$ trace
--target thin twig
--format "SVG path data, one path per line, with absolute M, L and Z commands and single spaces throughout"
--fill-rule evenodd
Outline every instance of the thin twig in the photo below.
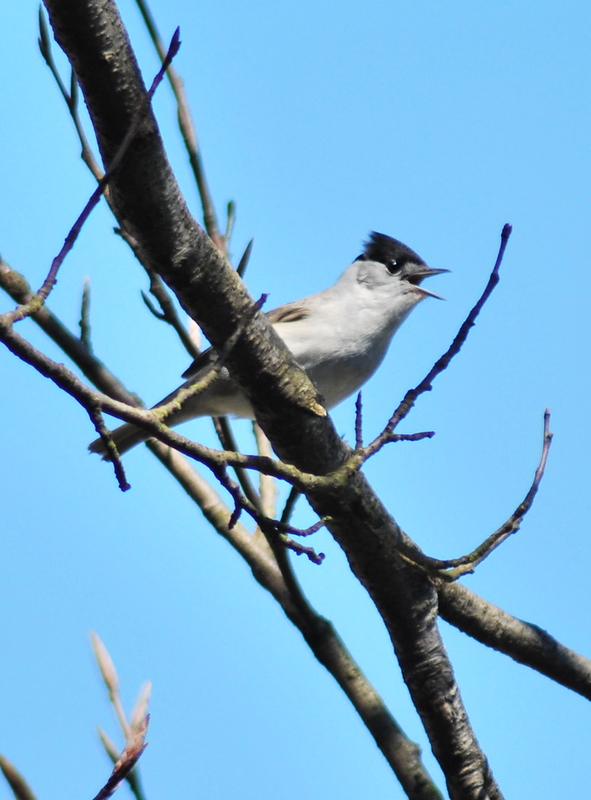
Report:
M 438 559 L 427 556 L 420 551 L 414 543 L 403 541 L 399 547 L 400 555 L 407 561 L 431 573 L 437 573 L 437 577 L 449 582 L 455 581 L 464 574 L 469 574 L 511 535 L 518 531 L 525 516 L 531 508 L 541 482 L 546 465 L 553 434 L 549 431 L 550 417 L 550 412 L 547 408 L 544 414 L 543 443 L 542 451 L 532 484 L 525 497 L 507 521 L 470 553 L 455 559 Z
M 147 746 L 145 739 L 149 722 L 149 715 L 147 715 L 142 722 L 133 733 L 114 768 L 110 778 L 95 797 L 94 800 L 107 800 L 116 790 L 120 784 L 128 775 L 134 767 Z
M 213 449 L 193 441 L 169 428 L 159 420 L 154 409 L 144 409 L 115 400 L 104 394 L 91 389 L 61 363 L 54 362 L 15 331 L 7 314 L 0 315 L 0 339 L 14 355 L 29 364 L 77 401 L 89 413 L 89 407 L 99 407 L 106 413 L 138 426 L 154 437 L 214 470 L 221 465 L 242 466 L 270 474 L 306 488 L 316 486 L 317 476 L 302 472 L 292 465 L 270 458 Z
M 87 379 L 97 386 L 112 398 L 131 405 L 142 406 L 137 396 L 131 395 L 125 388 L 95 355 L 88 350 L 78 337 L 65 327 L 61 321 L 45 306 L 31 316 L 37 324 L 69 357 L 79 368 Z M 0 258 L 0 286 L 17 304 L 21 305 L 29 302 L 33 296 L 31 288 L 25 278 L 19 273 L 14 270 Z
M 363 447 L 362 414 L 362 392 L 359 390 L 355 404 L 355 450 L 357 451 Z
M 465 319 L 448 350 L 438 359 L 425 377 L 415 388 L 408 391 L 382 431 L 370 444 L 362 448 L 357 448 L 348 460 L 335 474 L 341 472 L 357 472 L 364 463 L 387 443 L 400 440 L 392 434 L 398 424 L 406 417 L 414 405 L 419 396 L 431 390 L 434 379 L 446 369 L 452 360 L 460 351 L 468 336 L 469 332 L 480 312 L 492 293 L 499 281 L 499 271 L 512 229 L 511 225 L 505 224 L 502 230 L 500 246 L 494 266 L 484 291 Z M 419 438 L 424 438 L 432 434 L 419 435 Z
M 64 260 L 73 247 L 85 223 L 102 196 L 109 181 L 121 162 L 129 146 L 133 140 L 149 108 L 149 104 L 164 75 L 167 66 L 177 53 L 180 46 L 179 33 L 178 28 L 173 36 L 165 62 L 154 79 L 140 110 L 133 121 L 112 160 L 107 171 L 100 180 L 97 187 L 92 194 L 78 218 L 70 230 L 60 251 L 53 261 L 49 271 L 42 285 L 30 302 L 9 313 L 12 323 L 21 320 L 35 312 L 43 305 L 56 282 L 58 272 Z
M 139 771 L 137 764 L 125 777 L 131 791 L 137 800 L 146 800 L 146 798 L 141 781 Z M 119 752 L 115 745 L 105 732 L 99 726 L 97 730 L 100 740 L 108 756 L 114 765 L 119 759 Z
M 234 502 L 234 510 L 231 515 L 229 523 L 230 530 L 236 524 L 243 510 L 255 521 L 268 540 L 275 552 L 276 536 L 284 547 L 293 551 L 298 555 L 306 555 L 311 562 L 320 565 L 325 557 L 323 553 L 318 553 L 312 548 L 304 546 L 294 541 L 283 532 L 286 529 L 303 536 L 309 535 L 305 530 L 297 529 L 273 519 L 267 517 L 243 495 L 238 484 L 229 477 L 225 467 L 213 471 L 218 481 L 230 494 Z M 324 525 L 324 520 L 316 526 L 312 526 L 317 530 Z
M 243 278 L 248 265 L 254 243 L 254 238 L 249 241 L 241 258 L 236 271 L 241 278 Z
M 140 292 L 143 301 L 149 311 L 157 320 L 162 321 L 166 321 L 166 318 L 163 312 L 158 310 L 152 302 L 148 295 L 142 290 Z
M 81 316 L 79 321 L 80 333 L 80 339 L 83 345 L 87 348 L 89 352 L 92 352 L 90 316 L 90 279 L 87 275 L 84 280 L 81 304 Z
M 277 482 L 272 478 L 261 473 L 259 476 L 259 492 L 261 507 L 264 514 L 269 517 L 275 517 L 278 491 Z M 269 439 L 255 420 L 252 424 L 253 434 L 256 442 L 258 455 L 272 457 L 273 453 Z
M 89 145 L 77 110 L 78 88 L 75 74 L 72 70 L 70 91 L 69 94 L 60 76 L 52 56 L 50 37 L 42 11 L 40 8 L 39 25 L 40 29 L 39 46 L 42 54 L 53 76 L 62 95 L 75 126 L 82 149 L 81 157 L 97 181 L 101 181 L 104 176 L 103 171 L 96 160 Z M 182 343 L 193 360 L 198 356 L 199 352 L 179 317 L 171 297 L 160 278 L 145 261 L 134 238 L 124 229 L 116 227 L 115 232 L 122 237 L 131 248 L 134 254 L 147 273 L 150 280 L 150 290 L 158 300 L 163 312 L 163 317 L 158 313 L 142 293 L 144 301 L 148 307 L 158 318 L 167 322 L 175 329 Z M 115 210 L 111 205 L 107 185 L 104 192 L 105 197 L 114 214 Z
M 447 580 L 455 580 L 463 574 L 470 573 L 510 536 L 518 531 L 525 516 L 531 508 L 543 477 L 553 436 L 549 429 L 551 415 L 550 410 L 546 409 L 544 414 L 543 445 L 540 460 L 531 486 L 526 496 L 508 520 L 469 555 L 459 560 L 454 569 L 448 570 L 445 576 Z
M 60 76 L 52 56 L 51 43 L 47 26 L 42 10 L 40 8 L 39 25 L 40 29 L 39 46 L 42 54 L 58 86 L 75 126 L 82 149 L 81 155 L 83 160 L 95 178 L 99 182 L 103 179 L 104 173 L 95 158 L 89 145 L 77 110 L 78 104 L 78 87 L 75 74 L 72 70 L 70 93 L 69 94 Z M 129 233 L 121 228 L 116 227 L 115 232 L 122 237 L 131 248 L 134 254 L 147 273 L 150 280 L 150 290 L 158 300 L 163 312 L 162 318 L 156 311 L 157 317 L 166 321 L 175 329 L 187 351 L 192 358 L 196 358 L 199 353 L 179 317 L 171 297 L 160 278 L 144 260 L 135 240 Z M 110 200 L 107 185 L 104 192 L 105 197 L 114 214 Z M 147 302 L 148 307 L 154 313 L 154 308 Z
M 387 432 L 393 431 L 397 426 L 408 414 L 419 396 L 431 390 L 434 379 L 446 369 L 452 360 L 460 351 L 468 336 L 469 332 L 480 312 L 492 293 L 499 281 L 499 272 L 507 244 L 512 231 L 512 225 L 505 224 L 502 230 L 500 246 L 495 263 L 487 284 L 481 296 L 468 315 L 446 353 L 439 359 L 421 382 L 413 389 L 408 392 L 392 416 L 386 427 Z
M 317 553 L 313 548 L 305 546 L 287 536 L 283 535 L 282 540 L 285 547 L 295 553 L 297 556 L 304 555 L 313 563 L 317 565 L 321 565 L 325 558 L 325 554 L 322 552 Z
M 100 181 L 104 175 L 103 171 L 95 159 L 85 134 L 78 112 L 78 87 L 74 71 L 71 72 L 70 91 L 66 89 L 53 58 L 52 52 L 51 41 L 42 6 L 39 7 L 39 38 L 38 42 L 41 53 L 55 80 L 61 94 L 65 101 L 76 130 L 82 148 L 81 153 L 82 159 L 97 180 Z
M 231 200 L 227 203 L 227 207 L 226 211 L 227 215 L 226 228 L 224 235 L 224 241 L 226 253 L 228 251 L 229 245 L 235 222 L 236 216 L 236 206 L 235 201 Z
M 280 520 L 282 523 L 287 524 L 293 513 L 296 504 L 298 500 L 302 493 L 294 486 L 292 486 L 283 510 Z
M 142 299 L 152 314 L 161 321 L 167 322 L 176 332 L 189 355 L 193 359 L 197 358 L 201 351 L 191 337 L 177 311 L 173 298 L 160 277 L 153 269 L 151 265 L 145 258 L 135 238 L 123 228 L 116 226 L 113 231 L 126 242 L 140 264 L 147 274 L 150 282 L 150 291 L 159 302 L 161 313 L 155 308 L 145 293 L 141 292 Z
M 237 452 L 239 449 L 231 427 L 227 417 L 213 417 L 212 419 L 216 433 L 223 449 Z M 255 507 L 261 507 L 261 499 L 254 486 L 247 472 L 243 467 L 238 466 L 233 468 L 239 483 L 245 495 Z
M 150 292 L 157 300 L 161 309 L 161 314 L 154 314 L 158 318 L 167 323 L 175 330 L 181 342 L 192 359 L 196 358 L 200 355 L 200 351 L 191 337 L 185 326 L 180 318 L 173 300 L 170 294 L 166 289 L 163 282 L 154 270 L 149 266 L 144 265 L 150 280 Z M 146 304 L 149 308 L 149 302 L 142 291 L 142 296 Z
M 274 521 L 278 529 L 283 532 L 303 537 L 307 537 L 315 533 L 327 525 L 331 518 L 323 518 L 307 528 L 303 529 L 295 527 L 289 524 L 284 523 L 281 521 Z
M 99 407 L 91 407 L 87 409 L 92 422 L 104 445 L 108 454 L 108 459 L 113 465 L 115 475 L 119 488 L 123 492 L 127 491 L 132 488 L 127 480 L 124 467 L 116 445 L 106 425 Z
M 11 789 L 16 800 L 37 800 L 35 795 L 24 778 L 12 763 L 4 757 L 0 755 L 0 769 Z

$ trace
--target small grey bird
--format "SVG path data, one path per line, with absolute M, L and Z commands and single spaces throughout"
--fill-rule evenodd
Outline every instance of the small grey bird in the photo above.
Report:
M 394 334 L 413 308 L 427 296 L 443 299 L 419 285 L 424 278 L 449 271 L 444 269 L 432 269 L 412 250 L 399 241 L 384 234 L 372 232 L 362 254 L 348 267 L 334 285 L 318 293 L 281 306 L 268 312 L 268 319 L 322 395 L 325 407 L 330 409 L 355 392 L 372 376 L 382 361 Z M 174 426 L 196 417 L 229 415 L 244 418 L 255 418 L 252 407 L 227 370 L 222 368 L 218 377 L 205 391 L 190 398 L 166 419 L 168 426 Z M 215 362 L 216 352 L 211 348 L 202 353 L 184 374 L 188 381 L 157 404 L 162 405 L 175 398 L 179 391 L 202 379 Z M 127 422 L 116 429 L 112 435 L 119 451 L 123 453 L 148 438 L 147 432 Z M 105 455 L 105 448 L 100 438 L 89 446 L 90 451 Z

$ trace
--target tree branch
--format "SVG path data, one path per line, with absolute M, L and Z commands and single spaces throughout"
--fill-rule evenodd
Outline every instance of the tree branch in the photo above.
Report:
M 543 674 L 591 701 L 591 660 L 567 648 L 540 627 L 520 620 L 486 600 L 459 583 L 441 585 L 438 590 L 440 615 L 445 620 L 482 643 Z
M 307 490 L 318 517 L 331 517 L 330 530 L 346 553 L 353 570 L 369 592 L 385 620 L 409 689 L 446 777 L 451 798 L 501 797 L 469 724 L 445 649 L 436 627 L 436 594 L 428 579 L 402 562 L 395 550 L 402 534 L 361 475 L 355 475 L 332 492 Z M 188 312 L 200 323 L 211 343 L 219 349 L 253 304 L 239 278 L 191 218 L 165 157 L 153 115 L 148 116 L 111 185 L 114 206 L 148 260 L 173 289 Z M 314 388 L 259 312 L 230 355 L 227 365 L 253 405 L 258 420 L 282 460 L 295 465 L 302 472 L 320 475 L 333 471 L 350 455 L 319 403 Z M 145 93 L 133 54 L 114 5 L 108 0 L 45 0 L 56 36 L 75 68 L 96 132 L 104 162 L 109 164 Z M 106 47 L 117 54 L 117 65 L 102 56 Z

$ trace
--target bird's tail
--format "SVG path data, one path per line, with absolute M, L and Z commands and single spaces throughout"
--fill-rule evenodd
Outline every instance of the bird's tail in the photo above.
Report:
M 140 428 L 130 423 L 126 423 L 116 428 L 112 433 L 112 437 L 117 447 L 120 456 L 148 438 L 149 434 Z M 90 452 L 100 454 L 104 460 L 109 460 L 107 450 L 102 439 L 98 438 L 90 444 L 88 448 Z

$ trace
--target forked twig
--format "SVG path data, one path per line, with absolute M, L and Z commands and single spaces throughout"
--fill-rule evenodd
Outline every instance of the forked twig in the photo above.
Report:
M 311 562 L 320 565 L 325 557 L 323 553 L 317 553 L 313 548 L 304 546 L 290 538 L 285 531 L 304 536 L 309 535 L 319 529 L 325 524 L 325 520 L 321 521 L 309 529 L 302 530 L 268 517 L 256 506 L 250 502 L 242 492 L 238 483 L 230 478 L 225 467 L 213 470 L 217 480 L 229 493 L 234 503 L 234 509 L 229 520 L 229 528 L 232 529 L 237 523 L 244 510 L 256 523 L 267 539 L 277 557 L 276 548 L 278 541 L 283 548 L 290 549 L 298 555 L 306 555 Z
M 510 536 L 518 531 L 525 516 L 531 508 L 543 477 L 553 436 L 549 429 L 550 421 L 550 410 L 546 409 L 544 415 L 543 445 L 540 460 L 531 486 L 526 496 L 508 520 L 471 553 L 450 566 L 455 568 L 446 571 L 445 580 L 455 580 L 463 574 L 470 573 Z
M 550 412 L 547 408 L 544 414 L 543 443 L 542 451 L 538 465 L 535 472 L 533 481 L 525 497 L 509 518 L 492 534 L 470 553 L 459 558 L 445 560 L 433 558 L 425 555 L 414 544 L 410 545 L 402 542 L 399 549 L 400 555 L 407 561 L 431 573 L 436 573 L 438 577 L 445 581 L 451 582 L 456 580 L 464 574 L 469 574 L 511 535 L 517 532 L 525 516 L 531 508 L 543 477 L 553 436 L 549 429 L 550 419 Z

